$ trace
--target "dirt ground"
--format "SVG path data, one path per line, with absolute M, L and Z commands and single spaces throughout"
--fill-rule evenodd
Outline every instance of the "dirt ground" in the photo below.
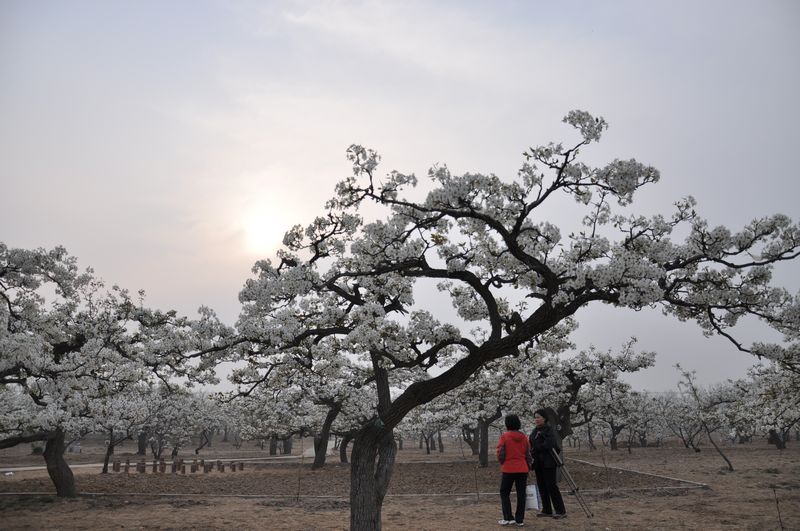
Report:
M 205 474 L 100 474 L 97 468 L 75 468 L 74 473 L 82 496 L 72 500 L 57 499 L 44 470 L 17 472 L 12 476 L 0 476 L 0 529 L 257 529 L 328 530 L 349 528 L 348 467 L 337 463 L 338 456 L 329 457 L 330 465 L 319 471 L 310 471 L 310 460 L 246 462 L 244 471 Z M 681 448 L 652 448 L 613 452 L 566 449 L 567 467 L 594 515 L 588 519 L 572 495 L 565 496 L 569 518 L 559 521 L 528 516 L 525 527 L 540 529 L 704 529 L 800 529 L 800 451 L 795 444 L 781 453 L 763 442 L 724 448 L 736 471 L 730 472 L 711 446 L 698 453 Z M 448 529 L 478 530 L 499 528 L 498 468 L 495 462 L 483 470 L 455 444 L 448 444 L 446 452 L 428 455 L 416 448 L 399 451 L 395 473 L 383 510 L 383 529 L 435 530 Z M 43 462 L 18 450 L 0 453 L 0 467 Z M 214 451 L 203 451 L 199 457 L 263 457 L 264 452 L 247 452 L 217 447 Z M 68 455 L 70 462 L 98 462 L 89 451 L 78 456 Z M 185 494 L 181 496 L 151 496 L 155 493 Z M 566 494 L 570 487 L 565 479 L 560 486 Z M 688 482 L 708 484 L 707 489 Z M 109 493 L 113 495 L 89 495 L 85 493 Z

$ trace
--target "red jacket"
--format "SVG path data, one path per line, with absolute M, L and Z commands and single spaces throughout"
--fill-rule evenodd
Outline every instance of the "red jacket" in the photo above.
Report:
M 521 432 L 509 430 L 503 433 L 500 438 L 496 450 L 496 454 L 499 460 L 500 449 L 505 445 L 505 460 L 501 467 L 501 472 L 506 473 L 528 473 L 529 469 L 527 464 L 526 455 L 530 450 L 530 444 L 527 436 Z

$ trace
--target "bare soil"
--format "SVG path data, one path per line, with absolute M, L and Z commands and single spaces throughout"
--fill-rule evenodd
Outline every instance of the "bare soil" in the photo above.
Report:
M 100 474 L 98 468 L 74 468 L 81 496 L 75 499 L 58 499 L 44 470 L 17 472 L 12 476 L 0 476 L 0 529 L 346 529 L 349 525 L 349 466 L 338 463 L 338 456 L 331 456 L 324 470 L 312 471 L 310 458 L 258 462 L 246 461 L 244 471 L 185 474 L 145 474 Z M 800 449 L 794 444 L 783 453 L 761 442 L 723 448 L 736 469 L 730 473 L 719 455 L 710 447 L 698 453 L 682 448 L 652 448 L 615 451 L 565 449 L 567 467 L 594 516 L 586 517 L 565 480 L 561 483 L 570 516 L 561 522 L 528 515 L 526 527 L 544 529 L 800 529 Z M 501 515 L 497 493 L 500 476 L 496 462 L 484 469 L 456 443 L 449 443 L 446 452 L 428 454 L 416 448 L 401 450 L 383 510 L 384 529 L 495 529 Z M 197 456 L 205 459 L 261 457 L 267 452 L 218 446 Z M 0 452 L 0 467 L 44 464 L 40 456 L 29 456 L 20 448 Z M 84 446 L 82 454 L 68 454 L 69 462 L 101 462 L 98 448 Z M 123 460 L 132 454 L 117 453 Z M 296 443 L 295 454 L 304 446 Z

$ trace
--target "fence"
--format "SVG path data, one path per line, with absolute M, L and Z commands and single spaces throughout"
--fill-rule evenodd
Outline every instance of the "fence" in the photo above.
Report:
M 206 474 L 211 472 L 216 468 L 217 472 L 224 473 L 227 469 L 231 472 L 244 471 L 244 462 L 224 462 L 220 460 L 212 461 L 194 459 L 188 464 L 190 473 L 197 473 L 201 471 Z M 132 464 L 130 459 L 126 459 L 124 464 L 119 460 L 115 460 L 112 465 L 112 472 L 131 473 L 132 466 L 135 468 L 136 473 L 142 474 L 146 473 L 147 467 L 147 461 L 142 459 Z M 187 474 L 187 463 L 182 458 L 171 461 L 170 474 Z M 152 461 L 152 465 L 151 469 L 153 474 L 165 474 L 167 469 L 167 463 L 162 459 Z

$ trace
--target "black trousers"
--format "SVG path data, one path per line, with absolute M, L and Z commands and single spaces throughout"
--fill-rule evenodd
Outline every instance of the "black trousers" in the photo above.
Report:
M 502 473 L 500 488 L 500 494 L 503 517 L 504 520 L 514 520 L 519 523 L 524 522 L 526 499 L 526 489 L 528 473 L 525 472 L 521 473 Z M 516 513 L 512 514 L 510 496 L 511 488 L 515 484 L 517 498 Z
M 556 479 L 556 468 L 546 468 L 534 465 L 534 469 L 538 487 L 542 503 L 542 512 L 548 514 L 552 514 L 554 509 L 557 514 L 565 514 L 565 507 Z

